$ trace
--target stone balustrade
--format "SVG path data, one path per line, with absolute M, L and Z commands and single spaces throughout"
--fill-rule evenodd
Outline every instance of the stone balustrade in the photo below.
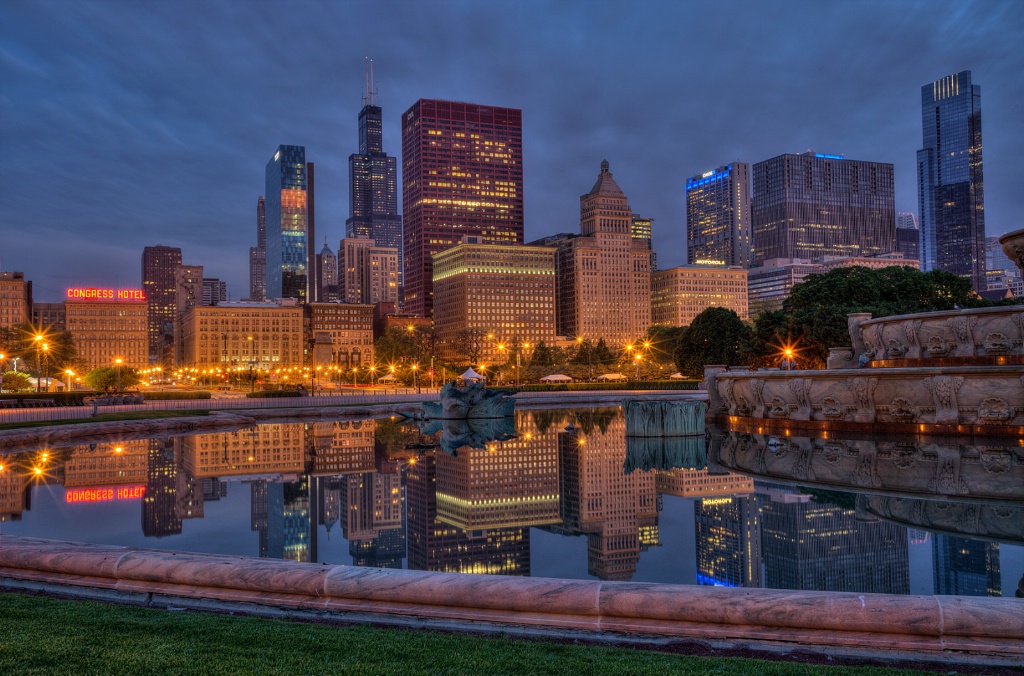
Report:
M 303 617 L 407 626 L 488 627 L 568 631 L 591 636 L 639 635 L 750 643 L 849 654 L 860 650 L 902 658 L 973 654 L 995 664 L 1019 664 L 1024 657 L 1024 601 L 1013 599 L 867 594 L 526 578 L 367 568 L 216 555 L 158 551 L 0 536 L 0 589 L 27 589 L 162 607 L 190 607 L 259 614 L 306 613 Z

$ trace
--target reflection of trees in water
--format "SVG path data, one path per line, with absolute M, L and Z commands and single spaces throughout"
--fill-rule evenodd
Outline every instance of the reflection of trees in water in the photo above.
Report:
M 528 412 L 527 415 L 531 417 L 534 425 L 538 433 L 542 435 L 547 434 L 551 427 L 555 425 L 560 425 L 565 422 L 571 414 L 571 412 L 563 409 L 549 409 L 545 410 L 537 410 Z
M 611 424 L 620 413 L 619 408 L 597 408 L 585 411 L 581 411 L 576 413 L 578 425 L 586 434 L 592 434 L 596 427 L 602 434 L 606 434 Z
M 856 496 L 857 494 L 843 491 L 829 490 L 812 488 L 804 486 L 797 486 L 800 492 L 811 496 L 813 501 L 817 503 L 830 504 L 846 510 L 856 510 Z
M 402 420 L 388 419 L 386 420 L 378 420 L 375 431 L 375 440 L 376 444 L 383 447 L 388 454 L 403 452 L 408 444 L 416 444 L 419 440 L 419 431 L 415 424 Z

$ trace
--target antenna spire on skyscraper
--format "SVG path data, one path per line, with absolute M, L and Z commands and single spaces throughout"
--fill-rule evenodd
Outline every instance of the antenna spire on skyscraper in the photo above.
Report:
M 373 62 L 367 56 L 366 61 L 366 68 L 364 96 L 364 105 L 369 106 L 375 105 L 375 96 L 377 92 L 374 87 Z

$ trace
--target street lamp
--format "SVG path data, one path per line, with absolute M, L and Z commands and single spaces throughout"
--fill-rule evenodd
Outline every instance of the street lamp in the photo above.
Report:
M 588 343 L 587 344 L 588 357 L 589 369 L 589 381 L 594 381 L 593 370 L 593 346 L 581 336 L 577 337 L 577 341 L 580 345 L 581 350 L 584 342 Z
M 37 333 L 35 336 L 34 340 L 36 344 L 37 368 L 37 393 L 40 392 L 40 386 L 41 366 L 40 362 L 41 358 L 39 344 L 43 337 L 42 335 Z
M 636 368 L 636 380 L 639 381 L 640 377 L 640 364 L 642 360 L 642 355 L 637 354 L 635 358 Z
M 121 389 L 121 365 L 123 361 L 121 358 L 116 358 L 115 361 L 117 372 L 117 392 L 120 393 Z
M 49 348 L 48 343 L 43 343 L 43 357 L 44 373 L 48 374 L 48 350 Z M 47 384 L 47 392 L 49 392 L 51 387 L 49 378 L 46 374 Z
M 370 365 L 369 369 L 371 373 L 371 393 L 373 393 L 375 386 L 375 373 L 376 369 L 375 365 Z
M 420 389 L 418 381 L 418 364 L 412 364 L 412 368 L 414 375 L 414 381 L 417 392 L 417 394 L 420 394 Z
M 71 377 L 74 376 L 74 372 L 70 369 L 65 369 L 66 381 L 66 391 L 69 392 L 71 391 Z
M 0 394 L 3 390 L 3 381 L 4 365 L 5 355 L 2 353 L 0 353 Z

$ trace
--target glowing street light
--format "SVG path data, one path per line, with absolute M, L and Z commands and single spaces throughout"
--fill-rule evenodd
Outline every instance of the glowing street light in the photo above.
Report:
M 66 381 L 66 391 L 71 392 L 71 377 L 75 375 L 71 369 L 65 369 Z
M 122 358 L 116 358 L 115 361 L 117 372 L 117 392 L 120 393 L 121 389 L 121 365 L 123 362 Z

